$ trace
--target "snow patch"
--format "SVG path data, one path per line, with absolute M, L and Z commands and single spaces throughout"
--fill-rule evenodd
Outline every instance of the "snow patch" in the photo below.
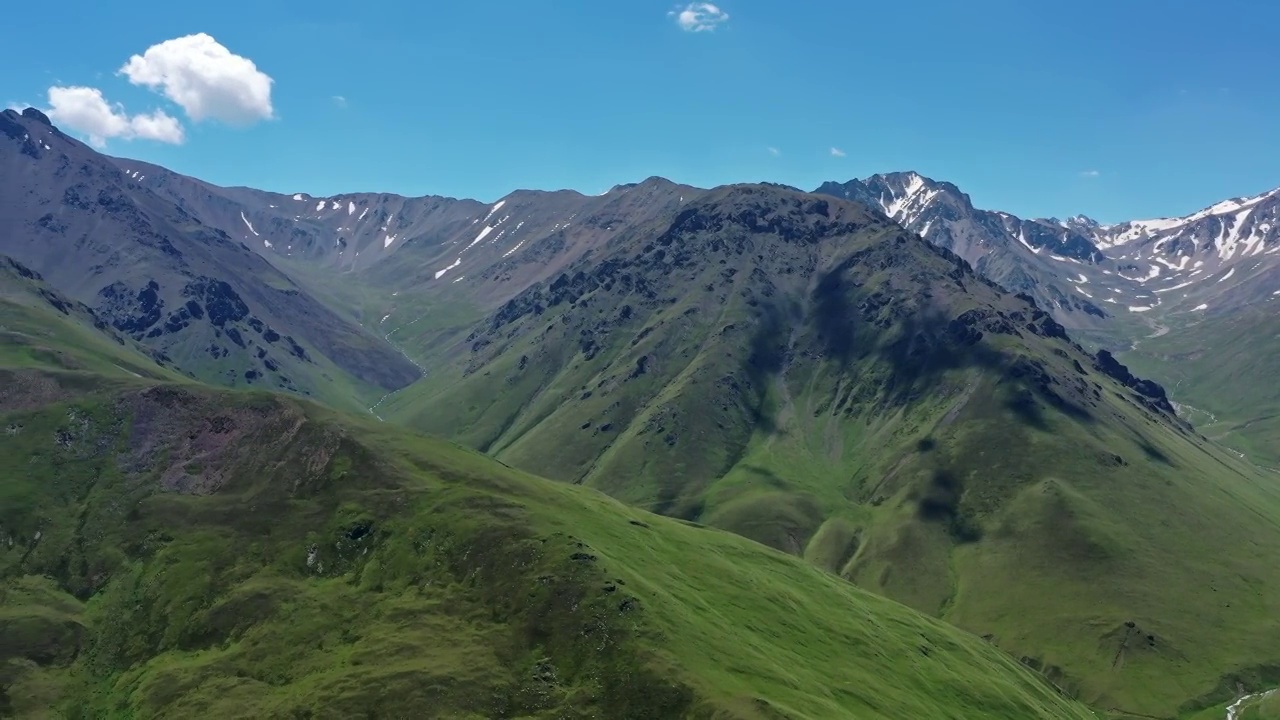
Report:
M 1207 310 L 1209 306 L 1206 304 L 1202 304 L 1193 309 L 1193 311 L 1202 311 Z
M 505 258 L 515 253 L 525 242 L 522 238 L 522 240 L 502 255 L 502 258 Z
M 501 200 L 494 205 L 484 219 L 486 223 L 490 217 L 505 205 L 505 200 Z
M 299 193 L 292 196 L 292 199 L 296 201 L 300 201 L 304 200 L 303 195 Z
M 464 250 L 465 251 L 478 243 L 490 234 L 495 227 L 486 225 L 477 236 Z
M 340 207 L 340 203 L 336 201 L 332 201 L 332 205 L 331 209 L 334 210 L 338 210 Z
M 320 200 L 317 205 L 316 208 L 316 212 L 319 212 L 323 210 L 325 205 L 325 201 L 324 200 Z
M 354 202 L 349 201 L 348 206 L 348 216 L 354 214 L 355 206 Z
M 443 269 L 436 272 L 434 277 L 438 280 L 446 274 L 450 270 L 460 266 L 461 262 L 461 257 L 459 257 L 453 264 Z
M 1223 282 L 1227 280 L 1233 276 L 1235 272 L 1235 268 L 1231 268 L 1224 276 L 1217 281 L 1219 283 Z
M 397 238 L 397 234 L 391 234 L 386 236 L 384 240 L 384 249 L 390 246 Z
M 1149 311 L 1153 309 L 1153 307 L 1147 306 L 1129 306 L 1128 309 L 1131 312 L 1145 312 Z
M 242 210 L 240 213 L 242 220 L 247 227 L 250 232 L 255 236 L 259 236 L 259 235 L 245 215 Z
M 363 220 L 367 213 L 368 213 L 369 209 L 370 208 L 366 207 L 362 211 L 360 215 L 357 219 L 357 221 Z
M 1026 240 L 1025 235 L 1025 231 L 1019 230 L 1017 237 L 1020 242 L 1034 253 L 1039 254 L 1041 250 L 1034 247 Z

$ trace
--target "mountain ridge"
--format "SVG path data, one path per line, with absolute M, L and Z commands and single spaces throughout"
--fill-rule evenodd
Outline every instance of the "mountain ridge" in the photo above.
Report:
M 166 352 L 187 371 L 228 384 L 266 384 L 307 393 L 327 393 L 340 375 L 352 391 L 371 393 L 374 387 L 402 388 L 418 376 L 418 369 L 375 335 L 345 320 L 247 246 L 139 185 L 111 161 L 35 117 L 6 110 L 0 118 L 0 172 L 7 190 L 2 200 L 0 254 L 9 255 L 37 272 L 59 290 L 97 309 L 116 329 Z M 330 392 L 330 401 L 342 401 L 343 395 Z

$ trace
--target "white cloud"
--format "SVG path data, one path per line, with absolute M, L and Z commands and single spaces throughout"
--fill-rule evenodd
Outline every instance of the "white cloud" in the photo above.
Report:
M 338 108 L 344 108 L 348 107 L 348 101 L 344 96 L 340 95 L 334 95 L 330 97 L 332 101 Z
M 88 135 L 91 144 L 102 147 L 109 138 L 132 139 L 145 139 L 180 145 L 184 140 L 184 130 L 179 121 L 159 110 L 149 114 L 128 115 L 121 104 L 109 104 L 99 89 L 79 86 L 67 87 L 54 86 L 48 89 L 49 108 L 45 111 L 52 121 L 71 130 Z
M 668 17 L 674 17 L 680 28 L 688 32 L 705 32 L 712 31 L 730 19 L 729 14 L 710 2 L 694 2 L 668 13 Z
M 832 157 L 842 158 L 846 156 L 846 152 L 836 147 L 832 147 L 829 152 Z
M 777 157 L 781 155 L 780 149 L 773 147 L 768 147 L 767 149 L 769 153 L 773 156 Z
M 157 90 L 182 108 L 190 119 L 197 122 L 212 119 L 235 125 L 245 125 L 274 117 L 271 96 L 272 78 L 259 70 L 251 60 L 232 53 L 208 34 L 200 33 L 162 42 L 149 48 L 141 55 L 134 55 L 120 70 L 133 84 Z
M 1091 178 L 1096 178 L 1100 176 L 1100 171 L 1096 170 L 1087 170 L 1080 173 L 1082 177 Z

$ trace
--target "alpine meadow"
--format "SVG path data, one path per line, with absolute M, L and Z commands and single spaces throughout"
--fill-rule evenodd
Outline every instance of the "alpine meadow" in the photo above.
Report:
M 1238 132 L 1280 107 L 1252 69 L 1210 94 L 1180 54 L 1131 35 L 1143 13 L 1098 5 L 1068 10 L 925 7 L 908 28 L 898 10 L 818 3 L 819 24 L 747 0 L 648 7 L 414 7 L 377 0 L 360 13 L 398 19 L 377 29 L 324 2 L 306 23 L 265 7 L 147 8 L 135 27 L 85 7 L 38 70 L 30 38 L 0 30 L 15 59 L 8 93 L 48 95 L 0 114 L 0 718 L 419 718 L 779 720 L 1262 720 L 1280 712 L 1280 320 L 1280 187 L 1280 144 L 1261 138 L 1248 154 L 1208 152 L 1203 112 Z M 874 88 L 833 49 L 850 26 L 867 32 L 861 64 L 900 54 L 901 74 L 946 66 L 973 90 Z M 1251 69 L 1280 63 L 1271 44 L 1208 40 L 1206 49 Z M 1167 38 L 1198 28 L 1182 9 L 1147 7 Z M 1047 109 L 1018 75 L 1055 80 L 1061 108 Z M 1057 47 L 1088 27 L 1103 49 L 1084 57 Z M 497 199 L 475 200 L 417 190 L 457 185 Z M 1017 119 L 988 107 L 998 80 Z M 174 23 L 215 28 L 171 39 Z M 917 162 L 921 172 L 868 165 Z

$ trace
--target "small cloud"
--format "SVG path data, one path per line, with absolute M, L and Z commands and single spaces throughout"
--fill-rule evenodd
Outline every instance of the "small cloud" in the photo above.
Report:
M 340 95 L 334 95 L 330 97 L 335 106 L 344 109 L 348 107 L 348 101 L 344 96 Z
M 102 148 L 110 138 L 131 139 L 145 139 L 180 145 L 185 139 L 183 127 L 177 119 L 159 110 L 146 114 L 128 115 L 122 105 L 108 103 L 99 89 L 87 87 L 63 87 L 55 86 L 48 89 L 49 108 L 45 111 L 52 121 L 69 129 L 87 135 L 91 144 Z
M 782 154 L 779 148 L 773 147 L 768 147 L 767 150 L 771 156 L 777 157 Z
M 841 158 L 846 157 L 846 152 L 836 147 L 832 147 L 829 152 L 832 157 Z
M 212 119 L 235 125 L 245 125 L 275 117 L 271 99 L 272 78 L 259 70 L 251 60 L 231 52 L 208 34 L 199 33 L 165 41 L 150 47 L 142 55 L 133 55 L 119 72 L 127 77 L 132 84 L 156 90 L 181 107 L 190 119 L 197 122 Z
M 729 14 L 710 2 L 692 2 L 682 8 L 678 7 L 668 13 L 668 17 L 673 17 L 680 28 L 688 32 L 706 32 L 713 31 L 719 26 L 727 22 L 730 18 Z
M 1093 170 L 1085 170 L 1080 173 L 1081 176 L 1087 178 L 1095 178 L 1100 177 L 1101 173 L 1097 169 Z

